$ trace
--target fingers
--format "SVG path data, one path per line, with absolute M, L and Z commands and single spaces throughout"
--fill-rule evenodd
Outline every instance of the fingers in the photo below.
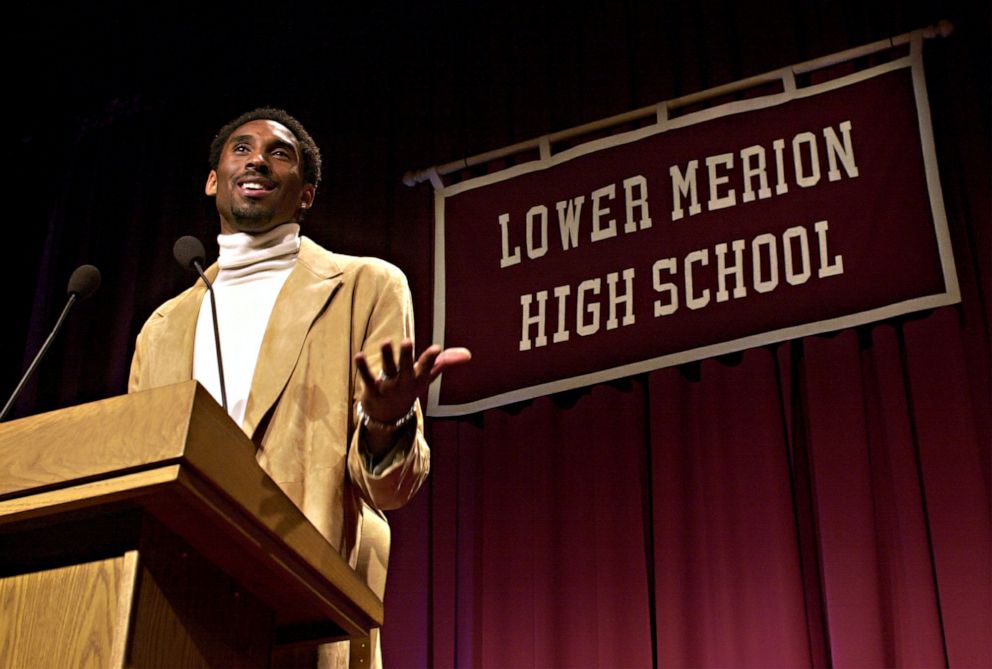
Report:
M 395 361 L 391 342 L 387 340 L 381 344 L 382 370 L 386 378 L 392 378 L 397 376 L 399 372 Z
M 413 342 L 409 339 L 405 339 L 401 342 L 400 349 L 399 374 L 416 376 L 416 371 L 413 358 Z
M 358 371 L 366 387 L 367 392 L 372 393 L 377 392 L 377 381 L 373 376 L 369 368 L 368 363 L 363 353 L 359 352 L 355 356 L 354 360 Z
M 381 366 L 380 375 L 373 375 L 367 358 L 364 352 L 357 353 L 354 358 L 357 369 L 365 385 L 373 395 L 379 395 L 382 388 L 383 381 L 390 380 L 398 380 L 399 375 L 412 376 L 414 372 L 413 361 L 413 344 L 411 340 L 405 338 L 400 345 L 400 358 L 398 367 L 390 341 L 383 341 L 380 346 Z
M 463 364 L 471 360 L 472 355 L 468 348 L 460 347 L 454 347 L 446 349 L 442 352 L 438 347 L 440 353 L 436 358 L 432 367 L 428 381 L 429 384 L 446 369 Z
M 416 364 L 416 377 L 419 379 L 428 379 L 435 364 L 435 360 L 441 352 L 440 346 L 436 345 L 432 345 L 422 352 Z
M 467 348 L 457 347 L 442 350 L 440 346 L 435 344 L 425 349 L 415 363 L 413 342 L 409 339 L 404 339 L 400 344 L 399 360 L 398 365 L 390 341 L 385 341 L 381 343 L 382 377 L 373 376 L 366 357 L 362 352 L 355 355 L 355 362 L 359 373 L 369 392 L 375 396 L 381 396 L 383 391 L 397 384 L 404 385 L 410 381 L 423 388 L 435 380 L 445 369 L 463 364 L 471 359 L 471 353 Z M 392 381 L 384 387 L 383 381 Z

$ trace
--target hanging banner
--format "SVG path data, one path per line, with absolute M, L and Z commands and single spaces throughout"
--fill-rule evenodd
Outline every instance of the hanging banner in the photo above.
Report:
M 473 363 L 432 385 L 427 412 L 435 416 L 459 415 L 567 389 L 788 339 L 852 326 L 960 301 L 936 166 L 918 35 L 910 56 L 822 84 L 796 89 L 790 70 L 783 73 L 784 92 L 691 113 L 630 132 L 592 141 L 551 156 L 546 144 L 541 159 L 452 185 L 436 184 L 435 341 L 472 349 Z

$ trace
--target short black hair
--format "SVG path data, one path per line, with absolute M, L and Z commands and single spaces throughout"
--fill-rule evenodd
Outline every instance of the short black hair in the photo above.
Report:
M 302 154 L 303 179 L 306 183 L 318 187 L 321 176 L 321 159 L 320 150 L 311 136 L 299 121 L 282 109 L 263 107 L 242 114 L 222 127 L 211 143 L 209 157 L 209 164 L 212 169 L 216 170 L 219 163 L 221 151 L 232 133 L 239 127 L 249 122 L 257 120 L 269 120 L 277 122 L 289 129 L 298 141 Z

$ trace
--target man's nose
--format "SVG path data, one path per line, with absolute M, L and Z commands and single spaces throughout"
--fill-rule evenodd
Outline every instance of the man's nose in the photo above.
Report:
M 247 167 L 251 168 L 260 173 L 267 174 L 269 171 L 269 165 L 266 157 L 261 151 L 253 152 L 246 164 Z

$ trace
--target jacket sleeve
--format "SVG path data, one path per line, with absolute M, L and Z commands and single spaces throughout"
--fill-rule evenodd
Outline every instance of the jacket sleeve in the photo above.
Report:
M 356 403 L 363 393 L 364 385 L 352 361 L 351 368 L 354 392 L 351 406 L 353 428 L 350 438 L 348 458 L 349 479 L 359 490 L 362 497 L 373 507 L 384 510 L 395 509 L 409 501 L 416 493 L 428 475 L 430 464 L 429 449 L 423 434 L 423 417 L 418 401 L 415 408 L 416 422 L 414 429 L 405 431 L 396 447 L 374 471 L 370 469 L 362 441 L 362 430 L 358 425 Z M 399 269 L 383 262 L 376 264 L 375 280 L 364 282 L 358 290 L 373 290 L 372 307 L 367 315 L 353 314 L 360 322 L 353 323 L 353 335 L 366 357 L 374 374 L 381 368 L 380 343 L 389 340 L 396 348 L 404 337 L 413 339 L 414 328 L 411 296 L 406 279 Z
M 132 358 L 130 369 L 127 392 L 130 393 L 144 389 L 142 385 L 142 351 L 145 344 L 145 327 L 143 327 L 136 339 L 135 348 Z

